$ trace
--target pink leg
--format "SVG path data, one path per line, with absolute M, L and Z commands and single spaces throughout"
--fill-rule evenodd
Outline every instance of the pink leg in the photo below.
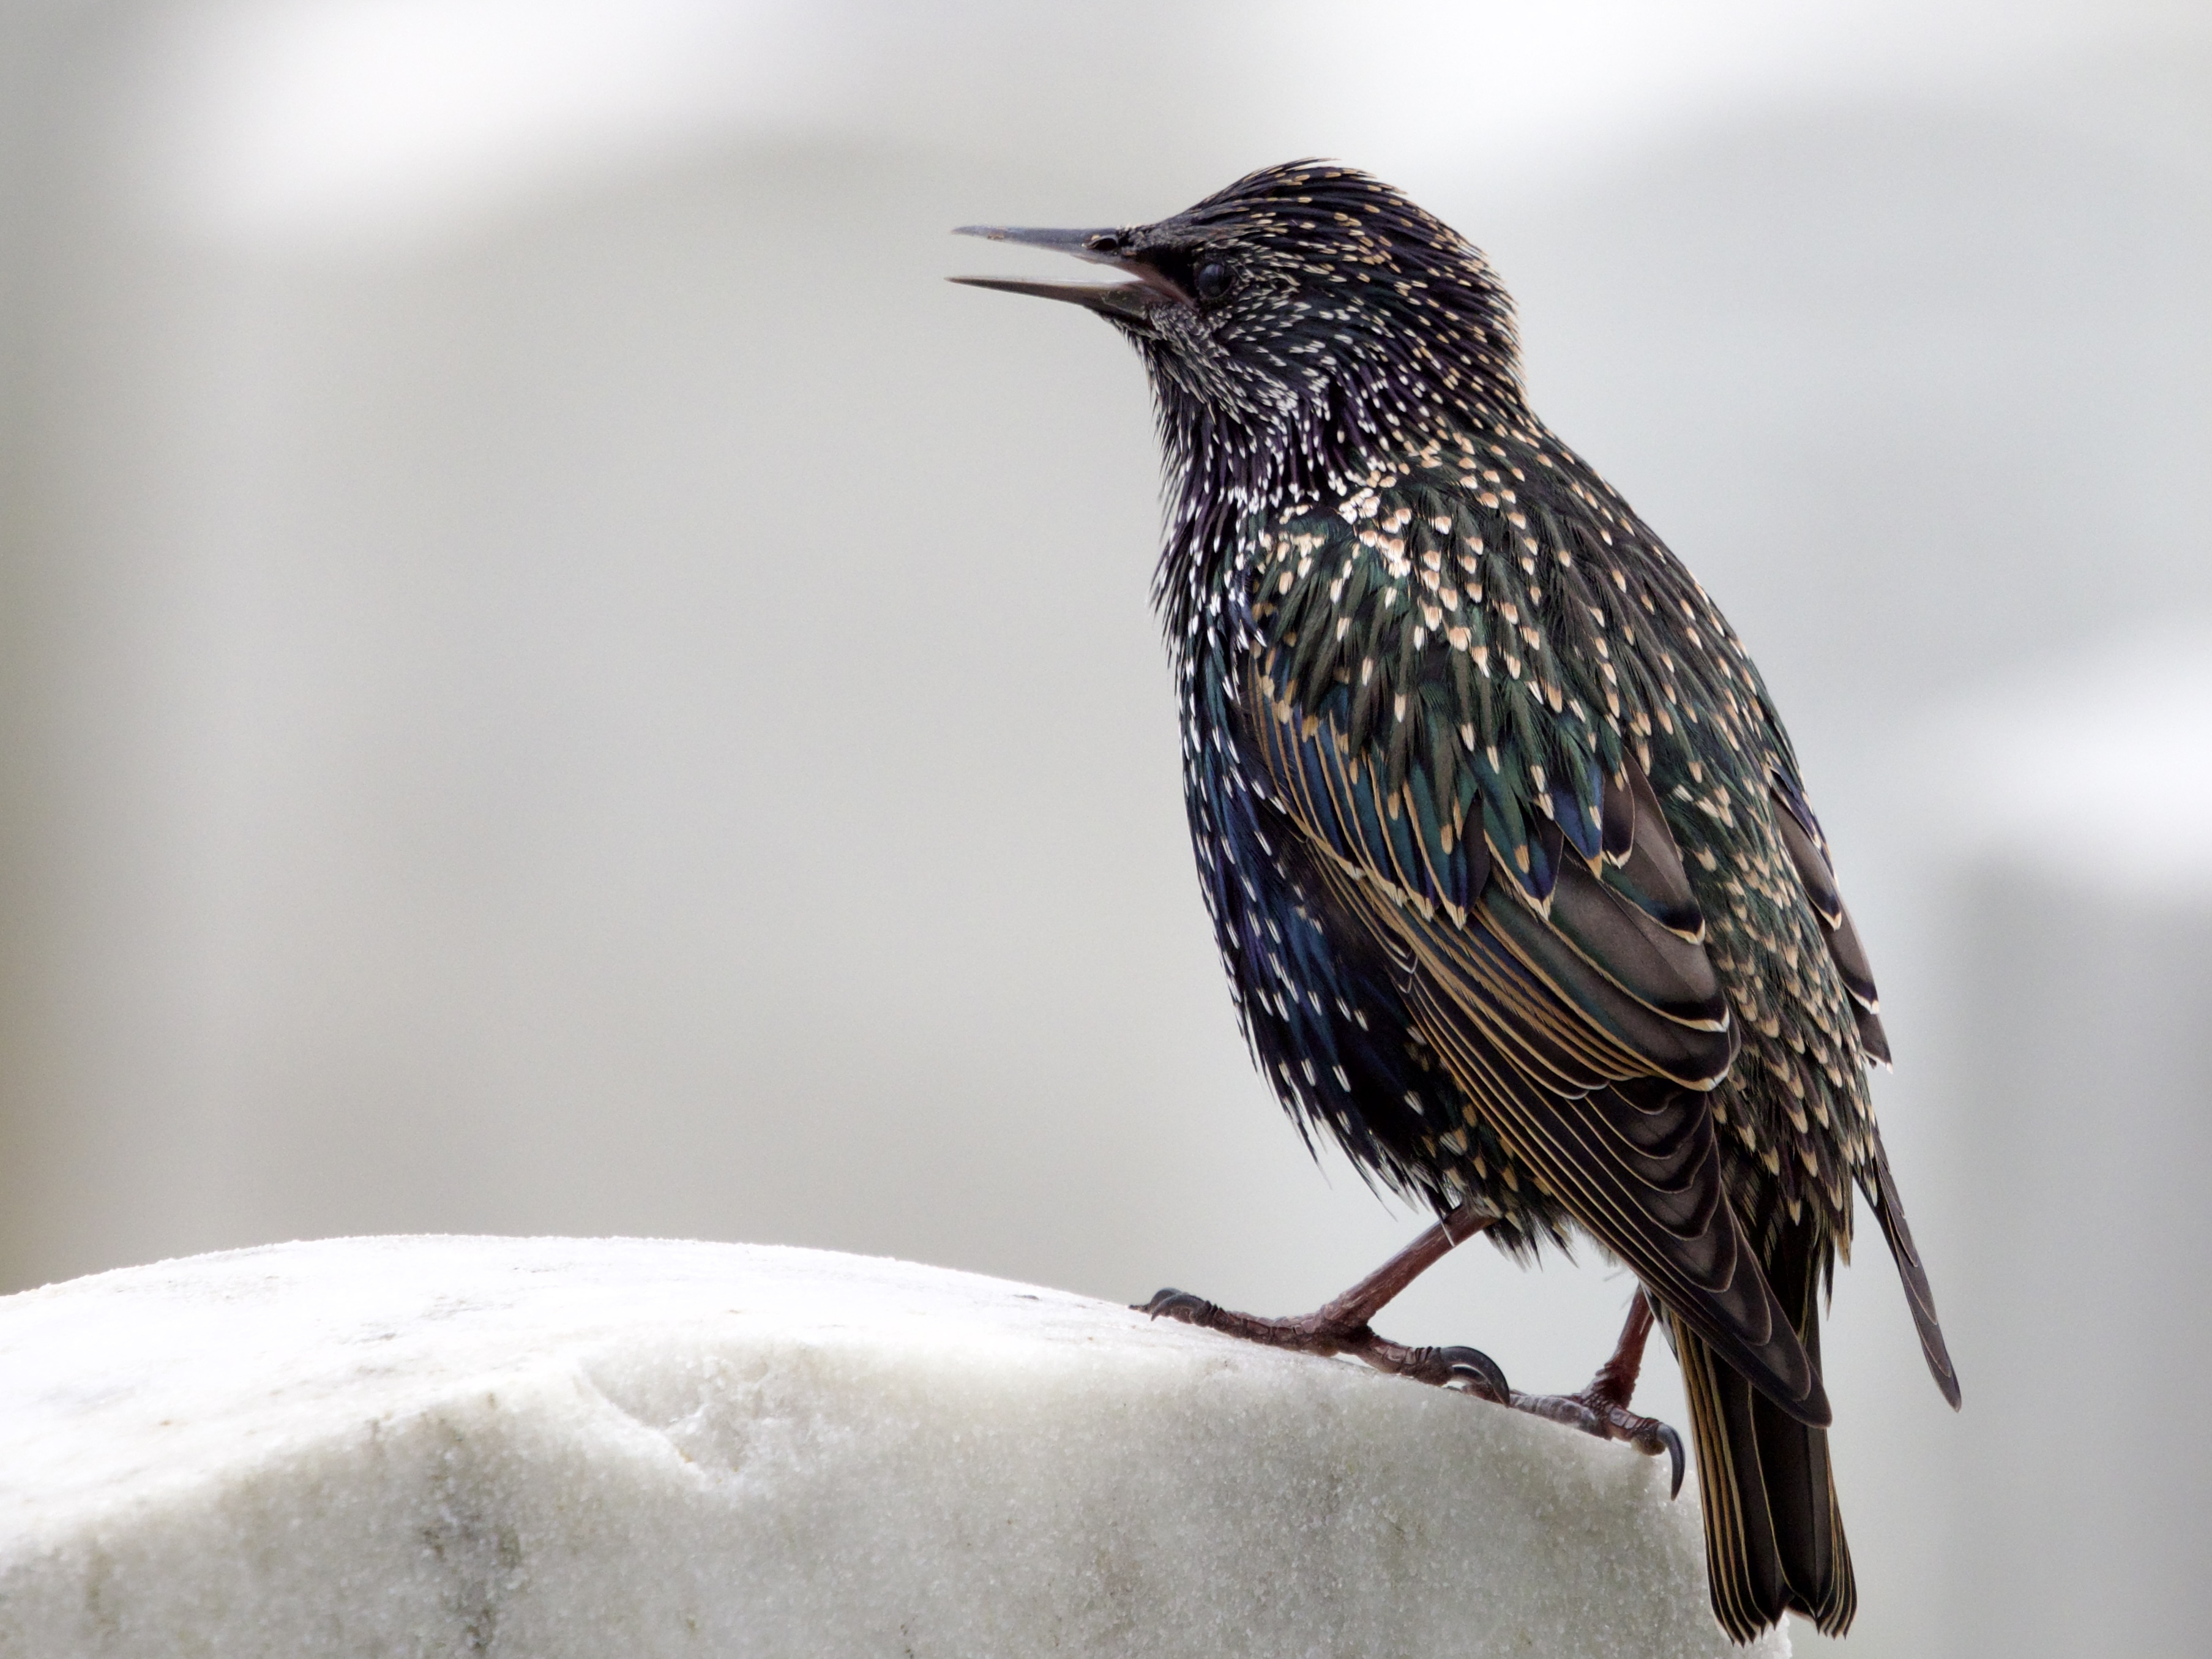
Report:
M 1502 1404 L 1513 1398 L 1502 1372 L 1488 1357 L 1470 1347 L 1409 1347 L 1377 1336 L 1370 1327 L 1370 1319 L 1425 1271 L 1460 1243 L 1486 1228 L 1494 1218 L 1478 1216 L 1463 1203 L 1365 1279 L 1312 1314 L 1292 1318 L 1271 1319 L 1227 1310 L 1185 1291 L 1164 1289 L 1140 1309 L 1156 1317 L 1163 1316 L 1264 1345 L 1323 1356 L 1352 1354 L 1381 1370 L 1442 1386 L 1459 1385 Z

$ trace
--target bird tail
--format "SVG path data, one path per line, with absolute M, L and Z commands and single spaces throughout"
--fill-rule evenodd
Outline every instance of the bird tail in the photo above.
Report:
M 1825 1636 L 1844 1635 L 1856 1609 L 1856 1583 L 1831 1471 L 1826 1430 L 1804 1425 L 1759 1393 L 1671 1314 L 1667 1319 L 1688 1398 L 1699 1482 L 1711 1596 L 1717 1620 L 1733 1639 L 1744 1643 L 1792 1610 L 1808 1615 Z M 1767 1273 L 1818 1372 L 1820 1352 L 1814 1288 L 1817 1249 L 1810 1226 L 1785 1228 Z

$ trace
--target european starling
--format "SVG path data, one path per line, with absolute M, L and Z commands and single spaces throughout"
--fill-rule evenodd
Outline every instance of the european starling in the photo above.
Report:
M 1865 1068 L 1889 1059 L 1871 976 L 1790 741 L 1757 669 L 1715 604 L 1628 504 L 1529 410 L 1510 299 L 1479 251 L 1395 190 L 1358 172 L 1310 161 L 1262 171 L 1159 223 L 1093 232 L 972 228 L 962 234 L 1060 250 L 1119 272 L 1107 285 L 957 279 L 1086 306 L 1132 340 L 1148 370 L 1167 459 L 1170 513 L 1155 586 L 1177 682 L 1188 811 L 1205 895 L 1250 1049 L 1304 1134 L 1331 1134 L 1360 1167 L 1437 1212 L 1440 1223 L 1361 1285 L 1303 1319 L 1263 1320 L 1164 1291 L 1149 1309 L 1264 1342 L 1340 1354 L 1544 1413 L 1681 1462 L 1674 1431 L 1626 1409 L 1655 1316 L 1677 1353 L 1690 1401 L 1715 1613 L 1738 1641 L 1797 1610 L 1835 1634 L 1851 1622 L 1856 1593 L 1830 1471 L 1815 1294 L 1850 1241 L 1854 1186 L 1867 1198 L 1899 1268 L 1929 1366 L 1954 1407 L 1960 1392 L 1870 1105 Z M 1370 1318 L 1423 1268 L 1476 1231 L 1523 1258 L 1579 1233 L 1632 1268 L 1641 1283 L 1617 1352 L 1577 1396 L 1518 1395 L 1474 1349 L 1412 1350 L 1376 1336 Z

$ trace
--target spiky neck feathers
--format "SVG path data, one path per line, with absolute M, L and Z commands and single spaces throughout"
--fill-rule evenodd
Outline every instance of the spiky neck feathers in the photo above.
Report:
M 1478 250 L 1387 185 L 1353 171 L 1308 161 L 1257 173 L 1170 220 L 1121 233 L 1125 253 L 1157 267 L 1192 296 L 1124 328 L 1144 359 L 1153 391 L 1168 477 L 1170 519 L 1155 593 L 1177 647 L 1192 635 L 1214 581 L 1225 578 L 1239 525 L 1298 501 L 1340 499 L 1378 466 L 1436 438 L 1528 428 L 1510 301 Z

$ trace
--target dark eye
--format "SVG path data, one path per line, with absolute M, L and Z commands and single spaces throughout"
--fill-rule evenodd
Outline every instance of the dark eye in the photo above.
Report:
M 1218 300 L 1230 287 L 1231 275 L 1226 264 L 1219 261 L 1209 261 L 1200 265 L 1195 274 L 1194 285 L 1196 294 L 1201 300 L 1209 301 Z

